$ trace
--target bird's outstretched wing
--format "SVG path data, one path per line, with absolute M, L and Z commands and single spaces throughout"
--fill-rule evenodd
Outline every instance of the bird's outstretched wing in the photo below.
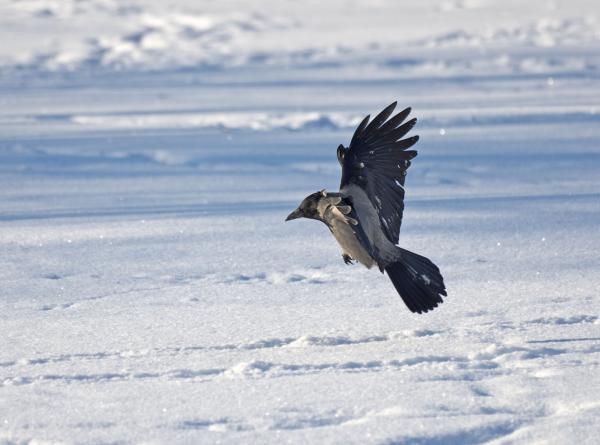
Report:
M 394 244 L 398 243 L 404 205 L 404 183 L 407 169 L 410 165 L 410 160 L 418 154 L 415 150 L 407 150 L 419 140 L 418 136 L 402 139 L 416 123 L 416 118 L 404 122 L 412 109 L 407 108 L 390 118 L 397 104 L 395 101 L 383 110 L 369 123 L 370 116 L 366 116 L 355 131 L 349 147 L 338 146 L 337 156 L 342 168 L 340 191 L 353 184 L 363 189 L 374 207 L 377 211 L 382 229 L 388 239 Z

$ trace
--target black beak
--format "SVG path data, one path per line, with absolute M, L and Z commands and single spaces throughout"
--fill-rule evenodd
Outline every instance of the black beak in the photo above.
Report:
M 293 212 L 288 215 L 285 221 L 288 221 L 303 217 L 303 215 L 299 208 L 293 211 Z

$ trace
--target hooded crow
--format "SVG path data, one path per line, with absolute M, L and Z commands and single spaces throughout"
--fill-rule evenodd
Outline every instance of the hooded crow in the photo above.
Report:
M 443 279 L 438 267 L 428 259 L 397 246 L 404 207 L 404 187 L 406 172 L 418 151 L 408 149 L 418 141 L 418 136 L 401 139 L 415 126 L 416 118 L 406 121 L 411 109 L 407 108 L 390 118 L 396 106 L 396 101 L 383 110 L 369 123 L 370 116 L 366 116 L 355 131 L 348 148 L 341 145 L 337 148 L 337 158 L 342 168 L 340 192 L 330 193 L 323 190 L 307 196 L 296 209 L 287 217 L 286 221 L 303 217 L 318 220 L 325 223 L 341 247 L 343 260 L 348 264 L 356 260 L 369 269 L 376 265 L 382 273 L 387 273 L 396 289 L 410 310 L 417 313 L 427 312 L 443 302 L 442 296 L 447 296 Z

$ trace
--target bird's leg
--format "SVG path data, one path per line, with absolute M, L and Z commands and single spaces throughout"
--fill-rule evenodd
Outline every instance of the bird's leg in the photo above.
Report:
M 342 255 L 343 259 L 346 264 L 353 264 L 353 260 L 349 254 L 343 253 Z

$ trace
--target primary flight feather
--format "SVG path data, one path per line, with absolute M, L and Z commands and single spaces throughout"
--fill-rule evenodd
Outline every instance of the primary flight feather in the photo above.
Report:
M 390 118 L 397 104 L 395 101 L 378 114 L 371 122 L 367 115 L 356 129 L 348 147 L 340 145 L 337 150 L 337 157 L 342 169 L 342 174 L 339 193 L 322 191 L 311 194 L 287 217 L 286 221 L 302 217 L 319 220 L 326 224 L 341 247 L 344 261 L 349 264 L 356 260 L 368 268 L 375 266 L 387 273 L 396 289 L 410 310 L 419 313 L 427 312 L 443 302 L 442 296 L 446 296 L 444 281 L 438 267 L 428 259 L 397 246 L 404 207 L 404 182 L 410 162 L 418 153 L 414 150 L 408 150 L 419 140 L 418 136 L 401 139 L 415 126 L 416 118 L 406 121 L 411 109 L 407 108 Z

